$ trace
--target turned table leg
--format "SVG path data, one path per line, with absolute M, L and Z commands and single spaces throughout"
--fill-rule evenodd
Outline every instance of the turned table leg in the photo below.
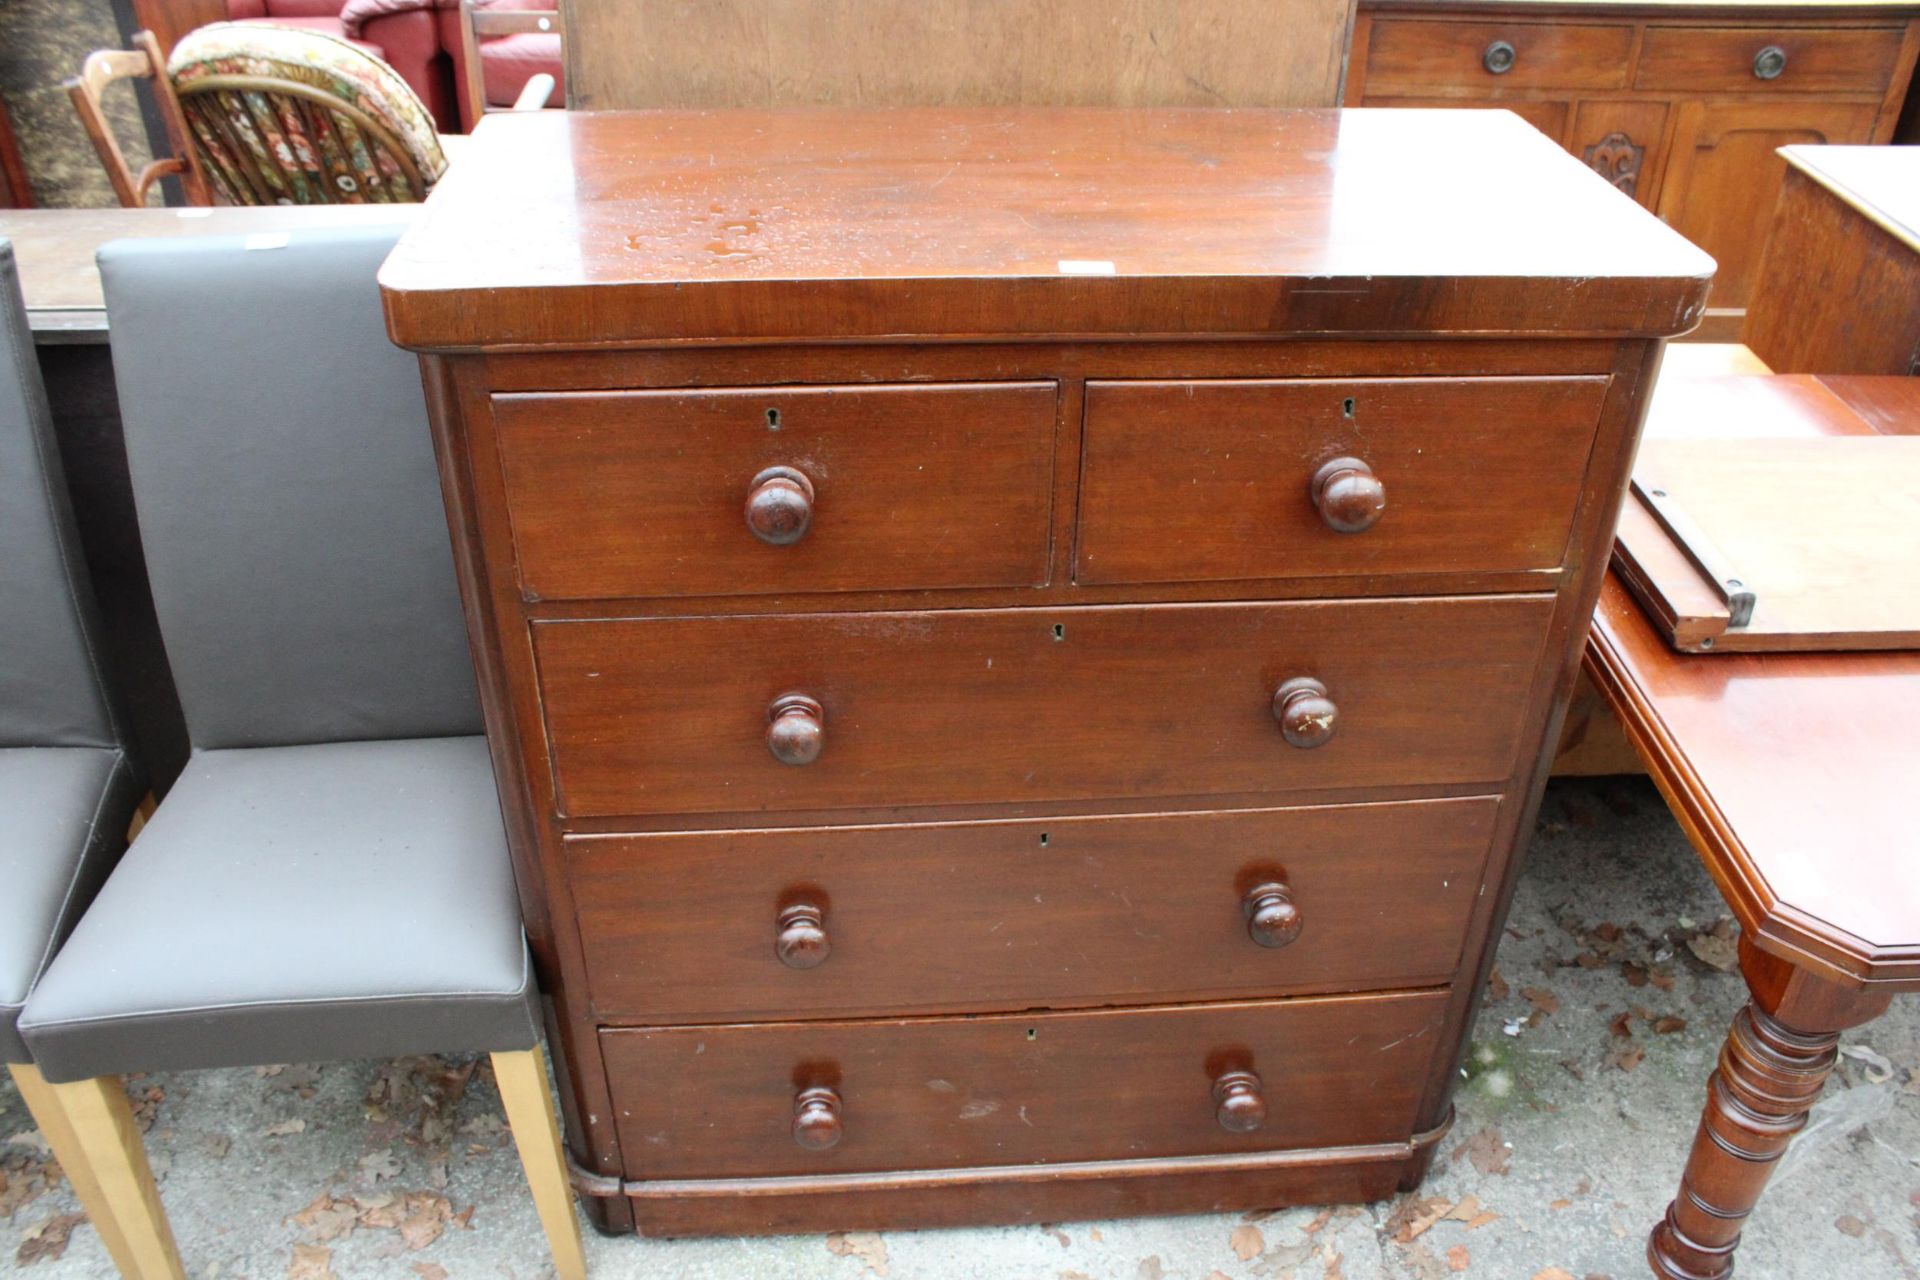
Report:
M 1707 1101 L 1677 1196 L 1649 1239 L 1648 1256 L 1654 1275 L 1665 1280 L 1720 1280 L 1731 1275 L 1740 1232 L 1782 1154 L 1802 1126 L 1836 1060 L 1840 1031 L 1872 1020 L 1886 1009 L 1891 995 L 1829 982 L 1750 946 L 1743 935 L 1740 961 L 1753 998 L 1737 1015 L 1709 1083 Z

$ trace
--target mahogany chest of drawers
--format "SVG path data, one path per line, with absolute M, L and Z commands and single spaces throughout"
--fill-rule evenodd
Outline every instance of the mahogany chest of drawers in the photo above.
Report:
M 1449 1090 L 1573 675 L 1661 340 L 1697 323 L 1712 262 L 1519 120 L 1497 112 L 934 111 L 541 115 L 489 119 L 381 275 L 393 338 L 421 352 L 487 716 L 532 941 L 551 1008 L 577 1177 L 602 1227 L 679 1234 L 1007 1221 L 1376 1198 L 1418 1180 L 1449 1117 Z M 1489 172 L 1462 171 L 1448 142 L 1465 130 Z

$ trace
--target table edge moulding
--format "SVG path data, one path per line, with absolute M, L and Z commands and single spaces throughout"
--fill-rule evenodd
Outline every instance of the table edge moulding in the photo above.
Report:
M 1450 1094 L 1573 683 L 1661 344 L 1699 322 L 1713 262 L 1509 113 L 1028 109 L 551 113 L 488 119 L 380 274 L 391 337 L 420 353 L 456 557 L 528 932 L 550 1006 L 576 1183 L 602 1229 L 680 1235 L 1030 1221 L 1380 1198 L 1419 1181 L 1451 1116 Z M 1460 136 L 1500 163 L 1464 172 Z

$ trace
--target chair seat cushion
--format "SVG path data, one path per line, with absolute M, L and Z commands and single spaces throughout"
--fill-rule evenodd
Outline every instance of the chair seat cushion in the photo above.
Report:
M 379 45 L 360 38 L 346 35 L 343 21 L 337 17 L 270 17 L 270 18 L 242 20 L 251 25 L 267 25 L 303 30 L 336 37 L 369 54 L 384 61 L 386 57 L 385 50 Z
M 21 1031 L 43 1074 L 58 1082 L 120 1072 L 526 1048 L 536 1043 L 535 994 L 486 745 L 481 737 L 460 737 L 222 750 L 198 752 L 41 980 L 20 1019 Z
M 556 104 L 565 102 L 564 67 L 561 36 L 557 33 L 523 32 L 486 40 L 479 45 L 483 83 L 489 106 L 512 106 L 530 78 L 541 72 L 555 77 L 555 88 L 551 101 Z
M 137 796 L 127 760 L 117 749 L 84 747 L 0 748 L 0 1016 L 0 1061 L 16 1063 L 32 1060 L 16 1026 L 21 1008 L 58 946 L 106 874 L 121 845 Z

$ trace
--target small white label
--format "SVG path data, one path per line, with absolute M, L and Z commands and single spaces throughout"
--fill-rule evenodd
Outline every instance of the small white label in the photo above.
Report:
M 244 241 L 243 248 L 248 251 L 273 250 L 285 248 L 290 244 L 291 236 L 287 233 L 255 233 L 247 236 Z
M 1086 275 L 1111 276 L 1115 274 L 1115 263 L 1110 260 L 1063 259 L 1057 261 L 1058 271 L 1065 275 Z

